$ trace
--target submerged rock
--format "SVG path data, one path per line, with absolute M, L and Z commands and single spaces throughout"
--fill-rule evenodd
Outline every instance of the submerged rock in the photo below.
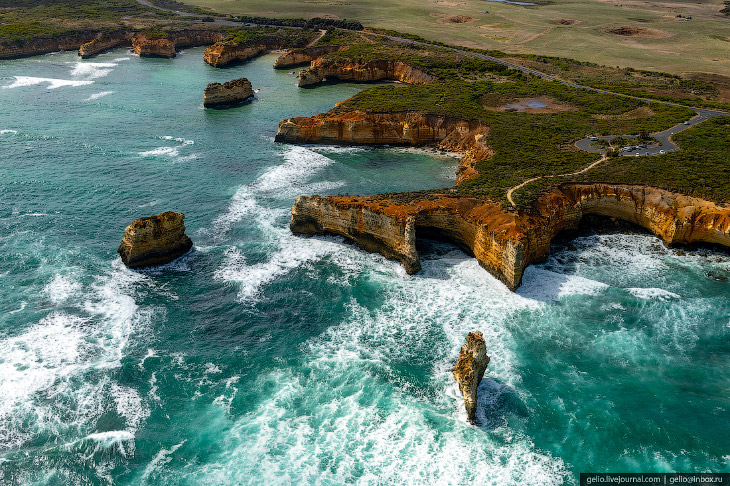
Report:
M 463 396 L 465 408 L 470 422 L 473 424 L 476 416 L 477 394 L 477 388 L 483 377 L 485 371 L 490 360 L 486 353 L 486 344 L 481 332 L 475 331 L 467 334 L 464 345 L 462 346 L 457 363 L 453 371 L 453 375 L 459 386 L 461 392 Z
M 124 264 L 130 268 L 138 268 L 166 264 L 185 254 L 193 245 L 191 239 L 185 234 L 184 213 L 178 213 L 169 211 L 155 216 L 150 216 L 137 219 L 126 228 L 124 236 L 118 250 Z
M 254 92 L 250 81 L 245 78 L 240 78 L 224 83 L 212 83 L 207 85 L 204 92 L 204 104 L 205 108 L 212 107 L 231 105 L 242 102 L 254 96 Z

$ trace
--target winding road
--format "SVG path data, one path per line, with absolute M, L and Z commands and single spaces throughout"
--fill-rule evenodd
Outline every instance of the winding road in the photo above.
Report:
M 672 135 L 711 118 L 718 116 L 730 116 L 728 112 L 686 106 L 681 104 L 618 93 L 575 83 L 526 67 L 499 58 L 476 52 L 388 35 L 369 32 L 353 31 L 358 33 L 381 37 L 397 42 L 420 46 L 442 49 L 479 59 L 498 63 L 513 69 L 551 81 L 557 82 L 569 87 L 629 98 L 651 103 L 692 108 L 696 113 L 694 118 L 666 130 L 651 134 L 660 144 L 643 150 L 644 155 L 659 155 L 661 150 L 679 150 L 678 146 L 671 141 Z M 510 204 L 514 207 L 513 193 L 528 184 L 540 179 L 547 178 L 566 177 L 583 173 L 595 167 L 608 159 L 606 152 L 593 147 L 589 136 L 576 142 L 576 146 L 580 149 L 588 152 L 601 153 L 603 157 L 578 171 L 564 174 L 556 174 L 536 177 L 525 181 L 507 190 L 507 198 Z M 157 6 L 146 0 L 136 0 L 142 5 L 156 9 L 174 13 L 183 17 L 199 17 L 201 15 L 167 9 Z M 209 22 L 217 25 L 242 26 L 241 22 L 234 22 L 214 17 L 214 22 Z M 608 140 L 616 137 L 617 135 L 597 137 L 601 139 Z M 312 45 L 327 32 L 321 30 L 321 35 L 313 42 L 308 45 Z M 637 156 L 631 153 L 621 153 L 622 156 Z M 247 24 L 254 26 L 265 26 L 268 24 Z M 283 28 L 300 28 L 287 26 Z

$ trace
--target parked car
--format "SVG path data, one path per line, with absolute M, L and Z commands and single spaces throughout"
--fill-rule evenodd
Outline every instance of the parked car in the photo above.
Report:
M 665 154 L 666 152 L 664 150 L 660 150 L 659 154 L 660 153 L 661 154 Z
M 646 152 L 646 155 L 649 156 L 650 154 L 650 152 Z
M 637 157 L 641 156 L 639 155 L 641 154 L 637 152 L 635 155 Z
M 598 137 L 592 136 L 594 137 L 590 137 L 590 141 L 597 141 L 599 140 Z
M 684 124 L 685 125 L 690 125 L 690 122 L 689 121 L 685 121 Z

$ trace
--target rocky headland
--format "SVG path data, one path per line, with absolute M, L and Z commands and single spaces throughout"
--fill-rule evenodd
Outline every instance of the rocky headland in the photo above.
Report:
M 280 122 L 275 141 L 279 142 L 308 144 L 313 143 L 355 145 L 373 145 L 434 146 L 440 149 L 463 154 L 457 174 L 457 183 L 464 181 L 477 175 L 475 167 L 476 163 L 491 156 L 493 152 L 485 142 L 485 136 L 489 130 L 487 126 L 477 121 L 415 112 L 385 113 L 368 113 L 356 110 L 344 112 L 332 112 L 311 117 L 299 117 L 287 119 Z
M 321 46 L 293 49 L 283 54 L 274 61 L 274 69 L 286 69 L 308 64 L 312 61 L 320 57 L 346 48 L 346 46 L 334 45 L 327 46 Z
M 135 35 L 132 39 L 132 47 L 133 51 L 142 57 L 161 57 L 172 58 L 176 56 L 177 50 L 187 47 L 209 46 L 221 40 L 224 36 L 221 32 L 210 30 L 201 30 L 199 31 L 178 31 L 167 33 L 164 37 L 151 36 L 143 32 Z
M 542 261 L 549 255 L 551 241 L 560 231 L 576 229 L 583 216 L 592 214 L 617 218 L 643 227 L 662 239 L 668 246 L 702 243 L 714 244 L 730 248 L 730 207 L 652 187 L 601 183 L 590 184 L 568 183 L 555 186 L 537 199 L 529 210 L 521 211 L 507 210 L 498 202 L 452 194 L 402 194 L 365 197 L 298 197 L 292 209 L 291 230 L 299 234 L 337 234 L 357 242 L 361 247 L 402 263 L 408 273 L 416 273 L 421 267 L 415 243 L 418 236 L 435 237 L 450 241 L 476 257 L 480 264 L 512 290 L 519 288 L 524 270 L 528 265 Z
M 251 84 L 249 80 L 245 78 L 240 78 L 224 83 L 212 83 L 207 85 L 204 92 L 204 105 L 206 108 L 230 106 L 246 101 L 254 96 L 254 92 Z
M 218 42 L 208 47 L 204 54 L 204 61 L 214 67 L 223 67 L 237 63 L 245 62 L 267 52 L 285 47 L 283 40 L 272 39 L 268 39 L 255 44 L 237 44 L 225 41 Z
M 48 37 L 41 37 L 12 43 L 0 44 L 0 59 L 4 59 L 25 57 L 67 50 L 76 50 L 82 45 L 91 42 L 99 35 L 99 31 L 81 31 L 70 34 Z
M 132 34 L 127 31 L 115 31 L 113 32 L 104 32 L 99 34 L 92 40 L 83 44 L 79 47 L 78 54 L 83 58 L 89 58 L 105 51 L 119 47 L 131 45 L 132 39 Z
M 298 87 L 305 87 L 313 86 L 332 79 L 337 79 L 343 81 L 370 82 L 385 80 L 397 81 L 410 84 L 426 84 L 436 79 L 436 77 L 404 62 L 389 60 L 379 60 L 364 62 L 357 62 L 349 60 L 321 57 L 312 61 L 308 69 L 300 71 L 298 78 Z
M 477 390 L 489 363 L 490 359 L 486 352 L 486 344 L 481 332 L 475 331 L 467 334 L 465 341 L 461 348 L 459 357 L 453 371 L 453 375 L 458 384 L 463 397 L 465 407 L 468 419 L 473 424 L 476 418 L 477 398 Z
M 130 268 L 139 268 L 160 265 L 168 263 L 188 252 L 193 246 L 191 239 L 185 234 L 184 213 L 178 213 L 169 211 L 155 216 L 144 217 L 136 220 L 127 227 L 118 251 L 124 264 Z

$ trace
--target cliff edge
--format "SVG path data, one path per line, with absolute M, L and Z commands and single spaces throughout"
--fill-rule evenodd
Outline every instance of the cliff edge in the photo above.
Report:
M 569 183 L 556 186 L 538 199 L 530 211 L 507 211 L 500 204 L 487 200 L 450 194 L 410 194 L 363 197 L 341 197 L 299 196 L 293 205 L 290 228 L 296 234 L 337 234 L 357 242 L 361 247 L 402 263 L 408 273 L 416 273 L 421 267 L 415 243 L 418 236 L 437 236 L 452 242 L 474 256 L 483 267 L 513 291 L 519 286 L 525 269 L 530 264 L 542 261 L 548 256 L 552 239 L 562 230 L 576 229 L 582 217 L 591 214 L 610 216 L 642 226 L 663 240 L 667 245 L 707 243 L 730 248 L 730 207 L 652 187 L 602 183 L 590 184 Z

